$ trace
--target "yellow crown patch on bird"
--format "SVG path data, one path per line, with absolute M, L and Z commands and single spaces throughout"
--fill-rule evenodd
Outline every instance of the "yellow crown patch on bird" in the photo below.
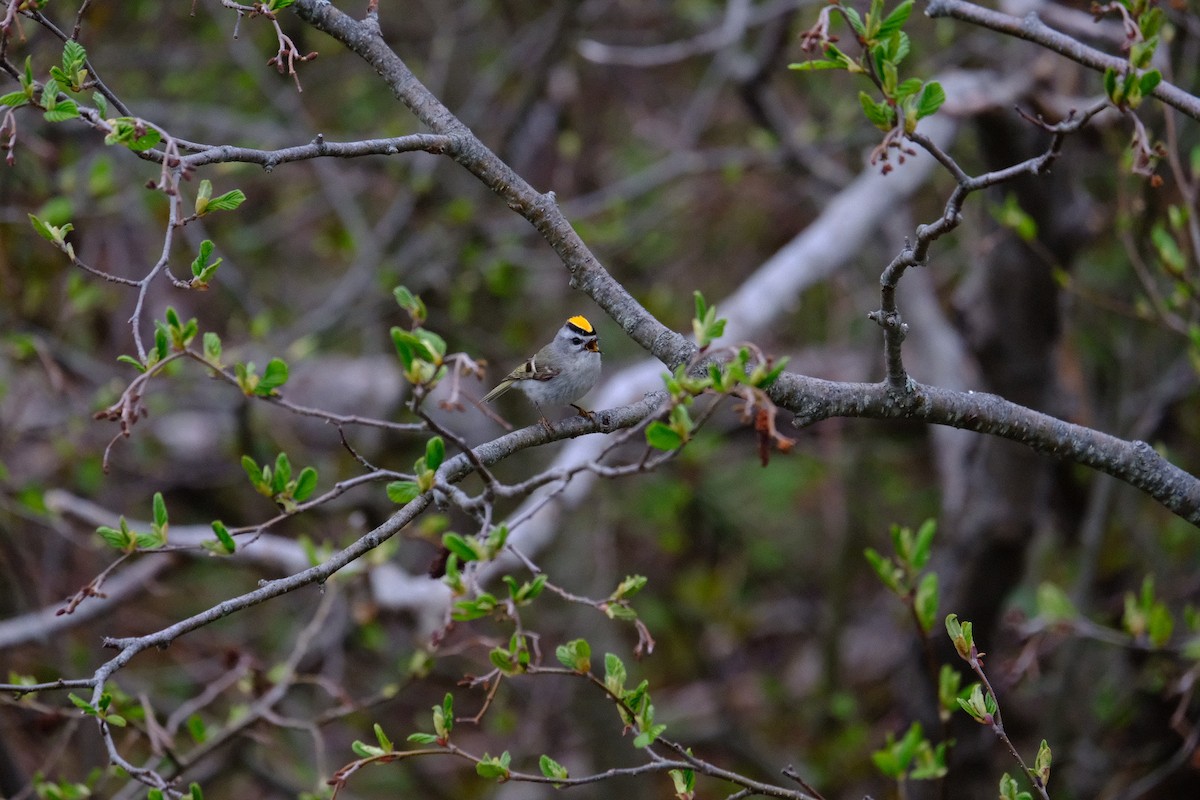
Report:
M 578 315 L 569 318 L 568 323 L 579 329 L 581 332 L 589 334 L 593 333 L 594 329 L 590 322 L 582 315 Z

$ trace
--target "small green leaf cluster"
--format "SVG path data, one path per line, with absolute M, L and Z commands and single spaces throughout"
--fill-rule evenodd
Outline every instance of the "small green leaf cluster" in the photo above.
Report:
M 627 673 L 626 667 L 619 657 L 611 653 L 606 653 L 604 684 L 609 693 L 618 701 L 618 710 L 624 724 L 638 731 L 633 743 L 636 748 L 649 747 L 666 729 L 666 724 L 656 724 L 654 720 L 655 713 L 648 688 L 648 681 L 644 680 L 632 689 L 626 687 Z
M 1127 66 L 1121 70 L 1111 67 L 1105 70 L 1104 86 L 1107 96 L 1116 107 L 1123 109 L 1136 109 L 1146 96 L 1150 95 L 1163 78 L 1158 69 L 1148 69 L 1159 44 L 1161 32 L 1167 17 L 1162 9 L 1147 0 L 1119 0 L 1133 26 L 1126 24 L 1126 30 L 1129 38 Z
M 1037 238 L 1038 232 L 1038 226 L 1036 220 L 1021 207 L 1015 192 L 1009 192 L 1005 197 L 1003 204 L 994 204 L 990 206 L 989 210 L 993 218 L 1000 225 L 1014 232 L 1022 241 L 1031 242 Z
M 210 282 L 223 259 L 218 257 L 215 261 L 210 261 L 211 256 L 214 249 L 214 244 L 211 240 L 205 239 L 201 243 L 197 257 L 192 261 L 190 266 L 193 277 L 190 283 L 191 288 L 199 290 L 205 290 L 209 288 Z
M 31 213 L 28 216 L 32 225 L 37 233 L 63 252 L 74 262 L 75 258 L 72 244 L 66 241 L 66 237 L 73 229 L 73 224 L 68 222 L 60 226 L 51 225 Z
M 268 465 L 259 466 L 253 458 L 248 455 L 243 455 L 241 461 L 243 468 L 257 492 L 272 499 L 280 508 L 289 513 L 293 512 L 313 494 L 318 480 L 317 470 L 310 466 L 304 467 L 294 479 L 292 475 L 292 466 L 286 453 L 280 452 L 277 456 L 273 469 Z
M 584 639 L 580 638 L 566 643 L 556 648 L 556 658 L 566 667 L 581 675 L 589 674 L 591 670 L 591 651 L 590 644 Z
M 26 58 L 23 71 L 20 76 L 21 90 L 0 95 L 0 105 L 11 107 L 18 107 L 35 104 L 36 84 L 33 77 L 32 64 L 32 55 Z
M 289 375 L 289 369 L 287 363 L 276 356 L 270 360 L 261 376 L 257 374 L 257 365 L 253 362 L 237 363 L 234 367 L 236 381 L 245 395 L 255 397 L 272 397 L 278 394 L 278 388 L 287 382 Z
M 40 800 L 80 800 L 94 796 L 90 785 L 93 781 L 87 783 L 73 782 L 63 778 L 54 783 L 39 772 L 34 774 L 32 782 L 36 795 Z
M 1155 597 L 1153 575 L 1144 578 L 1140 593 L 1127 592 L 1124 599 L 1123 627 L 1137 643 L 1154 648 L 1161 648 L 1169 641 L 1174 629 L 1174 617 L 1164 603 Z
M 114 727 L 124 727 L 128 724 L 125 717 L 109 710 L 112 706 L 113 698 L 111 693 L 106 692 L 101 695 L 98 703 L 94 705 L 71 692 L 68 696 L 71 702 L 87 716 L 94 717 Z
M 450 735 L 454 725 L 453 696 L 447 692 L 441 704 L 432 707 L 434 733 L 415 733 L 406 738 L 408 742 L 419 744 L 437 744 L 444 747 L 449 743 Z M 386 745 L 381 741 L 381 746 L 391 749 L 390 740 Z M 377 730 L 377 739 L 381 732 Z M 356 752 L 359 752 L 356 743 Z
M 444 462 L 446 450 L 444 440 L 439 436 L 434 436 L 427 442 L 425 454 L 415 461 L 413 470 L 416 481 L 394 481 L 387 484 L 386 488 L 387 496 L 392 502 L 403 505 L 409 503 L 423 493 L 433 488 L 436 478 L 436 471 Z
M 726 319 L 717 319 L 715 306 L 709 306 L 701 292 L 694 291 L 695 315 L 692 322 L 694 336 L 698 347 L 703 351 L 716 339 L 720 338 L 723 334 L 726 323 Z
M 673 786 L 677 800 L 692 800 L 695 796 L 695 770 L 691 769 L 672 769 L 668 773 L 672 780 Z
M 969 663 L 974 668 L 977 664 L 980 656 L 973 639 L 973 625 L 970 621 L 959 622 L 957 615 L 952 613 L 945 618 L 946 629 L 958 655 Z
M 1055 625 L 1072 622 L 1079 617 L 1079 613 L 1074 604 L 1061 588 L 1049 582 L 1044 582 L 1038 586 L 1036 594 L 1036 605 L 1038 618 L 1047 625 Z
M 201 182 L 194 205 L 195 215 L 201 217 L 209 213 L 217 211 L 227 211 L 236 209 L 245 201 L 246 195 L 239 189 L 232 190 L 216 197 L 212 197 L 212 182 L 204 178 Z M 211 252 L 211 241 L 207 243 Z M 202 244 L 202 254 L 204 253 Z
M 226 525 L 221 520 L 214 520 L 211 524 L 216 540 L 215 542 L 211 541 L 206 541 L 201 543 L 202 547 L 215 555 L 232 555 L 236 550 L 236 543 Z
M 672 451 L 688 443 L 694 434 L 696 425 L 688 410 L 695 397 L 708 390 L 723 394 L 731 393 L 740 388 L 765 389 L 775 382 L 786 366 L 787 358 L 775 362 L 754 358 L 750 347 L 740 347 L 731 361 L 723 364 L 711 364 L 707 374 L 700 376 L 689 375 L 687 365 L 680 365 L 672 375 L 664 376 L 664 383 L 670 395 L 671 407 L 665 420 L 655 420 L 647 426 L 645 434 L 648 445 L 661 451 Z M 723 334 L 726 320 L 716 316 L 716 307 L 709 305 L 698 290 L 694 293 L 696 314 L 692 322 L 694 334 L 702 350 Z
M 637 613 L 629 604 L 629 600 L 646 586 L 649 578 L 641 575 L 632 575 L 625 578 L 601 605 L 606 615 L 611 619 L 623 620 L 627 621 L 637 619 Z
M 1030 771 L 1030 777 L 1037 786 L 1044 789 L 1048 784 L 1050 775 L 1052 758 L 1051 749 L 1044 738 L 1040 744 L 1034 767 Z M 1020 789 L 1017 780 L 1005 771 L 999 782 L 999 800 L 1032 800 L 1033 796 L 1030 792 Z
M 75 92 L 82 91 L 88 72 L 83 66 L 86 59 L 86 51 L 77 41 L 66 41 L 62 58 L 62 67 L 52 67 L 50 71 L 51 77 L 44 83 L 39 105 L 44 111 L 44 118 L 51 123 L 65 121 L 79 116 L 79 109 L 75 101 L 69 98 L 59 98 L 60 88 Z
M 203 792 L 199 783 L 194 782 L 189 785 L 188 791 L 179 795 L 180 800 L 203 800 Z M 167 796 L 161 789 L 153 788 L 147 791 L 147 800 L 164 800 Z
M 527 636 L 519 632 L 514 632 L 511 636 L 507 647 L 496 647 L 489 651 L 489 659 L 493 666 L 502 674 L 506 676 L 512 676 L 527 671 L 532 661 L 532 650 Z
M 912 78 L 901 80 L 899 67 L 910 51 L 910 39 L 902 29 L 911 14 L 913 1 L 906 0 L 885 16 L 883 0 L 872 0 L 869 11 L 863 16 L 851 6 L 839 2 L 832 4 L 853 31 L 864 52 L 857 58 L 853 58 L 835 45 L 832 38 L 823 30 L 815 37 L 822 42 L 824 59 L 790 64 L 791 69 L 801 71 L 836 69 L 869 76 L 882 95 L 878 100 L 865 92 L 860 92 L 859 99 L 865 115 L 872 124 L 885 132 L 900 128 L 905 133 L 913 133 L 918 121 L 937 112 L 946 99 L 944 91 L 938 82 Z
M 393 288 L 393 295 L 398 305 L 409 314 L 414 326 L 421 326 L 426 321 L 428 314 L 426 305 L 420 297 L 414 294 L 406 287 L 402 285 Z
M 567 768 L 563 766 L 547 755 L 543 754 L 539 760 L 539 767 L 543 775 L 548 778 L 555 779 L 567 779 L 570 777 Z M 562 784 L 555 784 L 556 789 Z
M 267 12 L 274 13 L 282 10 L 292 5 L 297 0 L 269 0 L 265 5 Z
M 875 765 L 885 777 L 899 782 L 905 780 L 934 780 L 944 777 L 948 771 L 946 764 L 946 742 L 941 742 L 935 748 L 925 736 L 921 724 L 915 721 L 898 741 L 891 733 L 887 734 L 885 747 L 872 753 L 872 759 Z
M 369 745 L 357 740 L 352 743 L 352 750 L 362 758 L 374 758 L 395 752 L 394 744 L 386 735 L 379 723 L 375 723 L 372 728 L 379 746 Z
M 502 782 L 508 779 L 511 773 L 510 765 L 511 761 L 511 754 L 505 750 L 501 755 L 493 757 L 485 752 L 483 756 L 476 764 L 476 774 L 486 779 L 492 779 Z
M 62 67 L 51 67 L 50 72 L 51 77 L 68 90 L 77 93 L 83 90 L 89 74 L 85 66 L 87 56 L 85 48 L 75 40 L 69 40 L 65 43 L 62 58 Z
M 162 139 L 161 133 L 156 129 L 149 127 L 145 121 L 135 117 L 119 117 L 107 120 L 110 130 L 104 140 L 107 145 L 119 144 L 134 152 L 142 152 L 150 149 L 157 145 Z
M 895 553 L 893 557 L 884 556 L 872 548 L 866 548 L 864 555 L 884 585 L 912 607 L 924 635 L 929 634 L 936 620 L 939 597 L 938 576 L 932 572 L 921 574 L 931 558 L 933 540 L 937 527 L 936 520 L 928 519 L 915 531 L 905 526 L 891 525 L 890 533 Z
M 443 545 L 449 552 L 444 580 L 457 597 L 467 593 L 467 586 L 459 566 L 463 563 L 491 561 L 502 551 L 507 541 L 508 527 L 502 525 L 494 528 L 484 537 L 464 537 L 457 533 L 447 532 L 443 537 Z M 547 577 L 542 573 L 529 581 L 518 583 L 516 579 L 506 575 L 502 579 L 509 593 L 507 601 L 503 601 L 491 593 L 485 592 L 456 601 L 452 611 L 452 618 L 457 621 L 469 621 L 487 616 L 499 610 L 527 606 L 539 597 L 545 588 Z
M 959 706 L 978 723 L 988 725 L 993 725 L 998 707 L 995 697 L 989 692 L 985 692 L 981 684 L 975 683 L 971 688 L 967 697 L 958 698 Z
M 390 332 L 395 347 L 402 364 L 406 379 L 415 386 L 431 389 L 446 373 L 447 369 L 444 364 L 447 349 L 446 342 L 438 335 L 422 327 L 426 314 L 424 303 L 403 286 L 396 288 L 393 292 L 398 304 L 409 313 L 413 321 L 413 327 L 409 330 L 394 326 Z
M 101 526 L 97 527 L 97 533 L 103 541 L 111 547 L 127 554 L 140 550 L 155 549 L 166 545 L 169 525 L 167 511 L 162 494 L 156 492 L 153 498 L 153 513 L 150 533 L 140 533 L 132 530 L 124 516 L 120 517 L 118 527 Z

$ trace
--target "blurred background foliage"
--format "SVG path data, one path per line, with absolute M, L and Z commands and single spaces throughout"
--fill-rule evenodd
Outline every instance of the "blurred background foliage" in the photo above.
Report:
M 1062 584 L 1098 623 L 1120 627 L 1123 597 L 1151 573 L 1186 638 L 1184 609 L 1200 597 L 1197 531 L 1123 485 L 1037 456 L 1038 488 L 996 512 L 990 530 L 1012 525 L 1005 561 L 975 552 L 964 510 L 946 511 L 929 433 L 921 426 L 836 419 L 799 433 L 795 452 L 759 467 L 753 435 L 725 413 L 664 470 L 603 485 L 539 561 L 557 582 L 584 596 L 604 596 L 628 573 L 651 578 L 635 605 L 659 646 L 630 670 L 649 680 L 668 735 L 727 767 L 770 778 L 789 763 L 829 797 L 888 796 L 869 754 L 917 718 L 937 727 L 910 620 L 862 560 L 863 547 L 885 548 L 889 524 L 940 518 L 937 566 L 959 576 L 976 567 L 1005 575 L 976 634 L 991 657 L 1012 735 L 1028 753 L 1045 737 L 1056 748 L 1056 797 L 1186 797 L 1200 786 L 1195 753 L 1141 795 L 1129 788 L 1176 756 L 1200 706 L 1179 683 L 1197 667 L 1178 655 L 1060 635 L 1027 636 L 1040 581 Z M 647 57 L 721 27 L 727 4 L 706 1 L 382 2 L 386 39 L 447 106 L 539 190 L 552 190 L 602 263 L 666 325 L 688 329 L 693 288 L 718 301 L 818 215 L 824 203 L 861 170 L 878 134 L 862 118 L 849 75 L 788 73 L 818 2 L 750 2 L 751 25 L 736 40 L 651 64 L 598 63 L 596 53 Z M 92 532 L 44 515 L 43 490 L 61 487 L 131 517 L 148 518 L 152 493 L 163 491 L 174 522 L 247 524 L 274 513 L 246 482 L 239 456 L 317 465 L 323 487 L 359 471 L 331 428 L 245 399 L 187 367 L 151 388 L 148 420 L 115 446 L 108 475 L 100 459 L 116 426 L 91 419 L 127 385 L 132 292 L 75 271 L 28 226 L 27 214 L 76 226 L 71 238 L 82 260 L 115 275 L 139 278 L 159 255 L 167 204 L 145 186 L 159 171 L 76 124 L 47 125 L 34 114 L 20 116 L 15 164 L 0 172 L 0 462 L 0 617 L 62 603 L 112 559 Z M 285 357 L 294 368 L 288 398 L 344 413 L 401 418 L 404 395 L 387 330 L 403 321 L 390 289 L 403 282 L 427 301 L 432 331 L 500 371 L 535 349 L 569 312 L 597 321 L 609 372 L 642 356 L 587 299 L 569 290 L 566 273 L 537 234 L 448 159 L 416 154 L 259 167 L 231 164 L 204 170 L 217 193 L 240 187 L 250 199 L 235 213 L 212 215 L 184 229 L 171 264 L 182 272 L 205 237 L 225 260 L 213 289 L 200 295 L 154 286 L 150 319 L 172 306 L 221 336 L 234 359 Z M 1166 165 L 1159 189 L 1124 167 L 1130 129 L 1111 114 L 1068 141 L 1058 183 L 1033 181 L 970 200 L 960 231 L 935 245 L 929 289 L 982 368 L 982 389 L 999 391 L 995 371 L 1042 381 L 1026 402 L 1106 432 L 1149 440 L 1191 473 L 1200 470 L 1195 251 L 1171 216 L 1184 193 Z M 276 47 L 269 25 L 237 18 L 217 3 L 128 0 L 89 7 L 81 39 L 104 80 L 136 113 L 191 141 L 261 147 L 403 135 L 420 127 L 359 59 L 285 13 L 281 23 L 302 52 L 319 51 L 294 82 L 264 65 Z M 367 698 L 394 684 L 395 696 L 322 726 L 324 753 L 304 731 L 257 728 L 195 769 L 211 797 L 290 796 L 316 789 L 378 720 L 395 740 L 429 727 L 428 708 L 454 690 L 462 713 L 473 714 L 483 697 L 455 683 L 487 669 L 486 651 L 509 633 L 484 621 L 452 630 L 426 676 L 406 677 L 424 643 L 408 621 L 370 607 L 359 576 L 338 582 L 326 643 L 301 665 L 314 684 L 288 697 L 287 714 L 311 720 L 336 697 Z M 759 344 L 807 374 L 838 380 L 879 380 L 880 333 L 864 317 L 878 302 L 878 274 L 916 224 L 939 215 L 953 182 L 939 175 L 843 270 L 806 292 L 792 317 Z M 322 598 L 308 589 L 212 625 L 130 665 L 116 681 L 133 709 L 148 694 L 166 715 L 243 658 L 250 670 L 200 717 L 218 726 L 259 693 Z M 510 750 L 526 770 L 546 751 L 579 774 L 632 762 L 609 703 L 568 680 L 507 681 L 477 731 L 459 727 L 468 750 Z M 207 559 L 182 559 L 138 600 L 79 630 L 4 652 L 0 668 L 45 680 L 88 673 L 103 656 L 98 638 L 146 633 L 271 578 Z M 987 69 L 1028 83 L 1020 105 L 1049 114 L 1099 95 L 1101 78 L 1016 41 L 913 15 L 914 70 Z M 41 695 L 39 705 L 0 704 L 7 792 L 37 772 L 77 782 L 106 761 L 92 730 L 56 697 Z M 488 783 L 452 760 L 429 759 L 360 772 L 345 796 L 545 798 L 551 789 Z M 349 494 L 276 532 L 342 547 L 392 511 L 380 487 Z M 547 597 L 524 619 L 547 651 L 575 635 L 630 658 L 632 629 Z M 968 292 L 995 253 L 1013 242 L 1047 279 L 1037 319 L 1003 316 L 1004 288 Z M 1010 763 L 990 734 L 961 717 L 954 722 L 956 796 L 982 796 Z M 1026 125 L 1005 107 L 964 121 L 952 153 L 972 173 L 1011 159 L 997 140 Z M 1140 113 L 1196 180 L 1197 127 L 1148 104 Z M 1165 57 L 1176 85 L 1197 86 L 1198 20 L 1180 12 Z M 379 465 L 406 470 L 424 442 L 358 430 L 353 445 Z M 971 325 L 993 314 L 1005 326 L 1044 326 L 1043 348 L 999 353 Z M 61 44 L 24 20 L 7 56 L 43 71 L 59 60 Z M 419 573 L 434 556 L 433 534 L 464 520 L 429 520 L 386 552 Z M 668 797 L 668 782 L 624 778 L 571 791 L 572 797 Z M 446 420 L 473 442 L 499 434 L 499 427 L 471 408 Z M 530 452 L 497 470 L 511 479 L 548 456 Z M 46 13 L 69 29 L 77 4 L 52 2 Z M 970 473 L 965 506 L 986 492 L 986 472 Z M 941 613 L 981 597 L 966 580 Z M 522 425 L 533 413 L 507 400 L 500 411 Z M 1044 240 L 1052 223 L 1069 227 L 1069 245 Z M 120 781 L 100 777 L 96 794 L 111 797 Z

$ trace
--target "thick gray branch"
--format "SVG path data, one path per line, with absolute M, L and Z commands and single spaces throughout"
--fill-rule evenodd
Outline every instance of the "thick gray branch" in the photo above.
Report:
M 932 18 L 950 17 L 1035 43 L 1099 72 L 1112 68 L 1122 75 L 1129 67 L 1128 61 L 1092 48 L 1072 37 L 1050 28 L 1033 11 L 1022 18 L 979 6 L 964 0 L 929 0 L 925 13 Z M 1164 80 L 1151 92 L 1154 97 L 1195 119 L 1200 121 L 1200 98 Z
M 1043 415 L 991 395 L 921 387 L 906 395 L 879 385 L 841 385 L 788 373 L 771 394 L 778 404 L 795 412 L 803 423 L 833 416 L 921 419 L 929 423 L 969 429 L 1018 441 L 1043 452 L 1098 468 L 1138 487 L 1179 515 L 1200 526 L 1200 481 L 1157 456 L 1147 444 L 1129 442 Z M 560 211 L 552 194 L 539 194 L 491 151 L 421 84 L 396 53 L 384 42 L 374 19 L 357 21 L 322 0 L 300 0 L 293 7 L 301 18 L 332 36 L 372 65 L 406 106 L 435 133 L 454 137 L 458 145 L 448 153 L 528 220 L 545 237 L 572 274 L 571 284 L 593 298 L 636 342 L 670 367 L 689 362 L 695 351 L 693 344 L 655 319 L 600 264 Z M 988 11 L 959 0 L 934 0 L 929 7 L 930 15 L 970 14 Z M 1025 24 L 1026 37 L 1052 48 L 1055 40 L 1039 24 Z M 1109 56 L 1093 51 L 1098 67 L 1112 66 Z M 1161 99 L 1174 105 L 1183 99 L 1169 92 Z M 1069 54 L 1094 58 L 1087 50 L 1075 48 Z M 1200 120 L 1200 104 L 1189 96 Z M 985 17 L 998 25 L 1004 20 Z

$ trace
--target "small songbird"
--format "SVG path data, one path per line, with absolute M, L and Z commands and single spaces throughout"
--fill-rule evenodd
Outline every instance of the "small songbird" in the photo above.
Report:
M 484 402 L 491 402 L 512 388 L 520 389 L 537 408 L 543 424 L 550 426 L 542 410 L 546 407 L 570 405 L 587 417 L 591 414 L 574 403 L 597 383 L 601 372 L 601 352 L 596 331 L 584 316 L 573 316 L 567 320 L 551 342 L 511 372 L 483 398 Z

